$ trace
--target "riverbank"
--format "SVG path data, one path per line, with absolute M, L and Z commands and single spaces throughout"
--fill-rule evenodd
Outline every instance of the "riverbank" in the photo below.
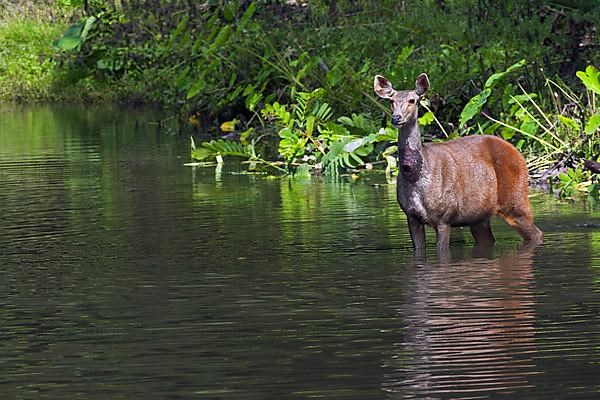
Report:
M 219 4 L 176 1 L 98 2 L 22 2 L 2 14 L 0 88 L 1 101 L 149 104 L 160 106 L 179 120 L 182 127 L 202 132 L 194 157 L 201 159 L 235 154 L 258 162 L 265 143 L 277 149 L 274 159 L 282 160 L 286 173 L 309 172 L 321 168 L 329 175 L 370 162 L 390 160 L 395 132 L 389 125 L 388 107 L 373 96 L 372 76 L 384 73 L 399 89 L 410 88 L 419 72 L 428 72 L 432 85 L 420 123 L 427 139 L 438 140 L 472 134 L 496 134 L 512 142 L 526 157 L 534 177 L 552 179 L 570 195 L 578 191 L 588 192 L 595 182 L 583 160 L 597 161 L 600 148 L 595 88 L 598 79 L 592 62 L 598 48 L 597 9 L 584 2 L 575 7 L 567 2 L 460 2 L 429 1 L 420 8 L 407 8 L 394 1 L 229 2 Z

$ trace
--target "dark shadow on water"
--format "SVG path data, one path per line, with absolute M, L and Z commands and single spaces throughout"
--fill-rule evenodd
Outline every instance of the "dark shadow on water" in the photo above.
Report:
M 396 344 L 397 352 L 385 362 L 391 371 L 386 374 L 382 387 L 392 398 L 471 398 L 505 396 L 510 399 L 516 393 L 523 394 L 535 386 L 529 377 L 536 372 L 532 356 L 537 351 L 534 340 L 535 302 L 533 290 L 534 276 L 532 265 L 535 247 L 523 245 L 519 248 L 500 251 L 499 257 L 494 255 L 496 249 L 492 246 L 477 246 L 472 249 L 472 256 L 453 260 L 448 254 L 430 261 L 420 255 L 415 257 L 406 277 L 408 287 L 403 312 L 408 328 L 403 343 Z

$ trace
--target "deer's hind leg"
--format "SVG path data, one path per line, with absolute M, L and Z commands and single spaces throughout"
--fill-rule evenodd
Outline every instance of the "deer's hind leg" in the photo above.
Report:
M 530 242 L 537 245 L 543 243 L 543 232 L 533 223 L 533 215 L 528 196 L 528 180 L 527 169 L 525 161 L 516 149 L 512 148 L 512 151 L 515 155 L 513 164 L 504 165 L 504 167 L 495 169 L 500 183 L 498 187 L 498 208 L 497 213 L 503 219 L 521 235 L 526 242 Z
M 536 244 L 543 244 L 543 233 L 534 223 L 531 209 L 528 201 L 525 206 L 514 208 L 508 212 L 505 210 L 499 213 L 500 217 L 503 219 L 523 237 L 524 241 Z
M 488 218 L 478 224 L 470 225 L 470 230 L 477 244 L 490 245 L 496 242 L 491 229 L 491 220 L 492 219 Z

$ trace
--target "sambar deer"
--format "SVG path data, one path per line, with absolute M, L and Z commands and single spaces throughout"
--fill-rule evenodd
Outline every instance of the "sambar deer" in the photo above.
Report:
M 426 74 L 417 76 L 415 90 L 395 90 L 389 80 L 377 74 L 374 79 L 374 88 L 377 95 L 392 102 L 392 125 L 398 128 L 398 154 L 397 199 L 407 218 L 410 235 L 414 249 L 425 249 L 425 224 L 433 227 L 437 234 L 437 251 L 448 251 L 451 226 L 468 226 L 477 244 L 490 244 L 495 241 L 489 222 L 492 216 L 499 215 L 523 237 L 525 241 L 539 244 L 543 243 L 543 233 L 533 222 L 532 212 L 528 197 L 528 171 L 524 158 L 514 146 L 498 137 L 485 135 L 468 136 L 440 143 L 422 143 L 418 123 L 418 104 L 429 89 L 429 80 Z

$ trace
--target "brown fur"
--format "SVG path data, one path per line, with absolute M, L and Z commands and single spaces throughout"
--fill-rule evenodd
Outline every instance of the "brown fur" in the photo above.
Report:
M 437 250 L 448 249 L 451 226 L 469 226 L 477 243 L 492 243 L 494 239 L 490 225 L 491 216 L 499 215 L 527 241 L 539 244 L 543 242 L 543 233 L 533 224 L 533 217 L 528 197 L 528 172 L 524 158 L 513 145 L 497 137 L 491 136 L 470 136 L 442 143 L 431 143 L 421 144 L 417 119 L 419 99 L 428 91 L 429 81 L 424 73 L 417 78 L 415 91 L 395 91 L 388 80 L 380 76 L 375 76 L 375 91 L 380 97 L 392 100 L 392 123 L 399 128 L 398 152 L 399 156 L 399 169 L 397 191 L 399 204 L 407 216 L 413 246 L 418 249 L 425 247 L 424 224 L 430 225 L 437 231 Z

